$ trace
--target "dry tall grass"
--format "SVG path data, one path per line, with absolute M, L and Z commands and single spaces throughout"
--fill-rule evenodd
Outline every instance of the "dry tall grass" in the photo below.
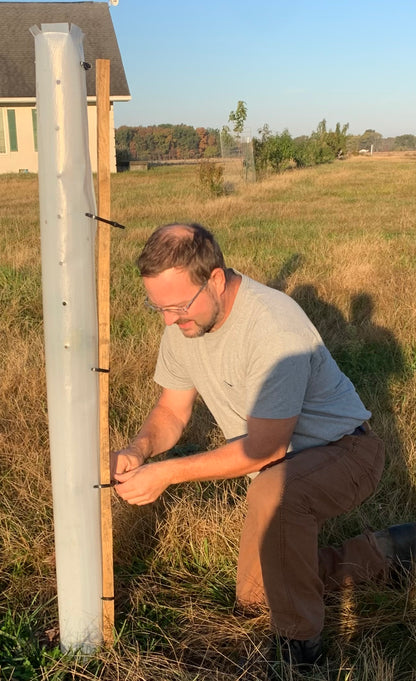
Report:
M 387 440 L 388 458 L 384 478 L 376 495 L 353 513 L 328 523 L 321 540 L 336 543 L 367 526 L 376 528 L 415 518 L 416 349 L 415 334 L 416 247 L 415 232 L 416 158 L 409 155 L 382 157 L 376 155 L 270 177 L 252 186 L 235 179 L 235 193 L 215 199 L 201 195 L 196 166 L 153 169 L 145 174 L 122 174 L 112 177 L 112 216 L 128 228 L 112 234 L 111 442 L 117 449 L 135 433 L 158 393 L 152 379 L 161 321 L 142 310 L 143 292 L 134 262 L 147 236 L 160 223 L 197 220 L 214 230 L 231 266 L 289 293 L 305 307 L 344 370 L 351 376 L 373 414 L 374 428 Z M 99 652 L 93 659 L 63 658 L 54 650 L 56 615 L 52 515 L 43 352 L 37 190 L 36 176 L 6 176 L 0 178 L 2 202 L 0 240 L 0 355 L 1 475 L 3 492 L 0 507 L 2 546 L 0 569 L 0 675 L 5 679 L 127 679 L 149 681 L 239 679 L 238 657 L 248 653 L 251 665 L 247 678 L 264 678 L 269 632 L 267 612 L 248 620 L 233 612 L 234 584 L 239 532 L 244 511 L 245 480 L 183 485 L 169 491 L 152 507 L 130 508 L 114 497 L 116 600 L 118 640 L 114 649 Z M 395 591 L 382 584 L 372 584 L 331 598 L 327 604 L 326 644 L 329 652 L 328 667 L 309 676 L 314 679 L 384 681 L 416 679 L 415 591 L 412 583 Z M 219 444 L 221 436 L 201 403 L 176 455 Z M 283 680 L 300 677 L 285 667 L 278 672 Z

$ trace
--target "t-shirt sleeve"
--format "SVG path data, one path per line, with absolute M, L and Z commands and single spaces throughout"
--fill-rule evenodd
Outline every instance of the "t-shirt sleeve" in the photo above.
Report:
M 161 340 L 155 371 L 154 378 L 155 382 L 165 388 L 175 390 L 187 390 L 194 387 L 184 362 L 181 358 L 183 354 L 179 345 L 175 343 L 173 334 L 169 332 L 169 327 L 166 327 Z
M 246 380 L 247 390 L 247 415 L 259 418 L 281 419 L 299 415 L 302 409 L 311 371 L 311 352 L 307 341 L 300 335 L 292 333 L 276 334 L 271 330 L 264 338 L 256 340 L 252 343 L 248 360 Z

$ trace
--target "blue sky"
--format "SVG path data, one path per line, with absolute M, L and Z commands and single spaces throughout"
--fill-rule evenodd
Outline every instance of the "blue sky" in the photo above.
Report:
M 337 122 L 350 124 L 350 133 L 359 134 L 372 127 L 386 137 L 409 133 L 416 134 L 416 2 L 409 0 L 209 0 L 203 2 L 196 0 L 119 0 L 119 5 L 110 8 L 132 97 L 132 102 L 115 105 L 115 126 L 179 123 L 208 127 L 222 127 L 239 100 L 245 100 L 248 109 L 247 124 L 253 135 L 266 122 L 275 133 L 287 127 L 292 135 L 309 134 L 324 117 L 329 128 L 334 128 Z

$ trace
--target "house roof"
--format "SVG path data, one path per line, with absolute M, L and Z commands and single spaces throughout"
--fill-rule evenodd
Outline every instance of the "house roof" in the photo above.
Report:
M 29 29 L 36 24 L 41 29 L 41 24 L 66 23 L 77 25 L 85 35 L 83 43 L 85 61 L 91 63 L 91 69 L 86 72 L 87 96 L 95 98 L 95 59 L 110 59 L 110 96 L 112 100 L 131 99 L 118 45 L 107 2 L 0 2 L 0 100 L 14 100 L 18 98 L 36 99 L 35 68 L 35 54 L 34 39 Z

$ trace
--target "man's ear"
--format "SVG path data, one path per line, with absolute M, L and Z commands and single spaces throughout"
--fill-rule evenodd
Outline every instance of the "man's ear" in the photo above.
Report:
M 226 278 L 224 270 L 219 267 L 213 270 L 211 274 L 211 279 L 217 291 L 218 295 L 220 295 L 224 293 L 226 286 Z

